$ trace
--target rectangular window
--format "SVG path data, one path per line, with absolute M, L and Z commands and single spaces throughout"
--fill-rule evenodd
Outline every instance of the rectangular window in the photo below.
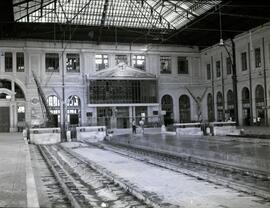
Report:
M 221 61 L 216 61 L 216 76 L 217 78 L 221 76 L 221 70 L 220 65 L 221 67 L 220 62 Z
M 46 53 L 45 56 L 45 60 L 46 72 L 59 72 L 59 57 L 58 53 Z
M 95 55 L 95 61 L 96 67 L 96 71 L 98 71 L 109 67 L 109 62 L 108 55 L 104 54 L 99 54 Z
M 66 68 L 67 72 L 80 72 L 80 58 L 79 54 L 67 54 L 66 57 Z
M 13 66 L 12 61 L 13 63 L 12 54 L 11 52 L 10 52 L 5 52 L 5 72 L 12 72 Z
M 16 55 L 17 71 L 18 72 L 24 72 L 24 53 L 22 52 L 17 52 Z
M 246 71 L 247 69 L 247 54 L 248 53 L 245 52 L 241 53 L 241 59 L 242 71 Z
M 145 70 L 145 56 L 143 55 L 133 55 L 132 60 L 132 66 L 138 69 Z
M 178 68 L 178 74 L 186 74 L 190 73 L 188 71 L 188 61 L 186 57 L 179 57 L 177 58 Z
M 207 75 L 207 80 L 211 80 L 211 65 L 209 64 L 206 65 Z
M 227 57 L 226 59 L 226 63 L 227 75 L 230 75 L 232 70 L 231 71 L 232 67 L 231 61 L 230 57 Z
M 255 51 L 255 67 L 261 67 L 261 53 L 260 48 L 256 48 Z
M 160 59 L 160 68 L 161 66 L 160 71 L 160 73 L 163 74 L 171 74 L 171 57 L 165 56 L 161 56 Z
M 116 55 L 115 58 L 116 64 L 117 64 L 121 63 L 128 64 L 127 55 Z

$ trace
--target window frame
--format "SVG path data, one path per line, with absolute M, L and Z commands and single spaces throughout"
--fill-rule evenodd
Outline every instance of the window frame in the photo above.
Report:
M 5 55 L 4 53 L 5 58 L 4 62 L 5 66 L 4 69 L 5 67 L 5 72 L 13 72 L 13 53 L 11 52 L 5 52 Z
M 217 61 L 216 62 L 216 78 L 220 78 L 221 76 L 221 61 L 219 60 Z
M 262 64 L 261 55 L 261 48 L 259 47 L 257 48 L 255 48 L 254 51 L 254 58 L 255 66 L 256 68 L 260 68 Z
M 187 57 L 185 56 L 178 56 L 177 59 L 177 70 L 178 74 L 182 74 L 187 75 L 189 74 L 189 61 Z M 184 63 L 184 69 L 183 71 L 181 66 L 180 68 L 180 62 Z
M 95 67 L 96 71 L 100 71 L 105 69 L 109 67 L 109 55 L 107 54 L 95 54 Z M 101 63 L 97 63 L 98 60 L 101 60 Z M 104 61 L 107 60 L 107 63 Z M 102 57 L 97 57 L 100 56 Z M 105 67 L 100 67 L 103 66 Z
M 226 69 L 227 75 L 231 75 L 232 73 L 232 67 L 231 58 L 230 57 L 226 57 Z
M 247 69 L 247 52 L 245 51 L 241 53 L 241 69 L 242 71 L 246 71 Z
M 132 66 L 137 69 L 139 69 L 143 71 L 147 70 L 146 69 L 146 56 L 144 55 L 139 54 L 135 54 L 133 55 L 132 56 Z M 140 64 L 137 62 L 142 61 L 143 61 L 143 64 Z M 144 58 L 139 58 L 139 57 L 143 57 Z
M 160 56 L 160 74 L 170 74 L 172 73 L 171 60 L 171 56 Z M 167 69 L 163 69 L 162 66 L 163 63 L 165 65 L 167 62 Z
M 123 63 L 127 65 L 128 65 L 128 56 L 125 54 L 116 54 L 115 57 L 115 61 L 116 65 L 121 64 L 119 63 Z M 116 57 L 123 57 L 121 58 L 126 57 L 124 59 L 120 59 Z
M 25 66 L 24 53 L 22 52 L 16 52 L 16 71 L 19 72 L 24 72 L 25 68 Z M 23 55 L 21 56 L 18 55 Z
M 211 64 L 209 63 L 207 64 L 206 65 L 206 78 L 207 80 L 211 80 L 212 76 L 211 69 Z
M 59 72 L 59 54 L 57 53 L 45 53 L 45 71 L 48 72 Z M 48 63 L 49 60 L 52 63 Z M 53 65 L 55 66 L 51 66 L 51 64 Z
M 80 73 L 80 54 L 78 53 L 67 53 L 66 56 L 66 72 L 69 73 Z M 70 62 L 71 60 L 71 64 Z

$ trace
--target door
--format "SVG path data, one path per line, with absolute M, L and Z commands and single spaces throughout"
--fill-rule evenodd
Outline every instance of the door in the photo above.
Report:
M 9 107 L 0 107 L 0 132 L 9 132 L 10 130 L 10 112 Z

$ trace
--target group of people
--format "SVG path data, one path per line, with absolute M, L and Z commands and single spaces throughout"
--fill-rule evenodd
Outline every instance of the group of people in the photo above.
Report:
M 135 119 L 133 119 L 132 122 L 132 133 L 135 134 L 136 134 L 136 131 L 137 127 Z M 141 130 L 142 134 L 144 131 L 144 122 L 142 118 L 139 122 L 139 123 Z

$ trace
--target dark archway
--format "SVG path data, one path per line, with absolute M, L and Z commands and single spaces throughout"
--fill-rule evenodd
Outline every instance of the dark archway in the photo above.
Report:
M 54 122 L 54 126 L 57 127 L 59 126 L 60 120 L 60 101 L 58 97 L 54 95 L 50 95 L 52 96 L 48 96 L 47 101 L 48 106 L 51 113 L 52 115 L 53 113 Z
M 74 95 L 70 96 L 69 97 L 67 103 L 67 113 L 69 125 L 73 125 L 78 126 L 80 122 L 80 118 L 81 106 L 80 98 L 78 96 Z
M 242 90 L 242 113 L 243 121 L 243 125 L 248 126 L 252 125 L 251 124 L 251 110 L 250 97 L 250 93 L 248 88 L 246 87 L 245 86 Z
M 169 95 L 164 95 L 161 100 L 161 107 L 162 111 L 166 111 L 166 114 L 164 116 L 164 123 L 166 126 L 173 123 L 174 118 L 173 113 L 173 100 L 171 96 Z
M 18 84 L 14 81 L 7 79 L 0 79 L 0 100 L 2 103 L 0 109 L 0 132 L 5 131 L 3 132 L 16 131 L 22 131 L 25 126 L 25 100 L 26 100 L 24 92 L 20 86 L 19 84 Z M 15 101 L 16 102 L 16 106 L 15 108 L 11 108 L 11 103 L 10 101 L 14 102 Z M 18 119 L 13 119 L 16 117 Z
M 224 121 L 224 116 L 223 101 L 223 97 L 221 92 L 218 92 L 216 97 L 217 113 L 217 121 Z
M 227 95 L 227 112 L 226 110 L 227 115 L 227 119 L 233 120 L 234 122 L 235 118 L 234 103 L 234 99 L 233 92 L 232 90 L 228 90 Z
M 265 111 L 264 104 L 265 106 L 264 100 L 265 102 L 264 93 L 264 89 L 261 85 L 257 85 L 255 91 L 255 101 L 256 111 L 257 125 L 265 125 Z
M 191 122 L 191 117 L 190 104 L 190 100 L 188 96 L 186 95 L 182 95 L 181 97 L 180 95 L 179 102 L 179 107 L 180 119 L 180 123 L 186 123 Z
M 211 93 L 210 92 L 207 96 L 207 101 L 208 117 L 208 121 L 210 122 L 214 121 L 214 110 L 213 101 L 213 97 Z

